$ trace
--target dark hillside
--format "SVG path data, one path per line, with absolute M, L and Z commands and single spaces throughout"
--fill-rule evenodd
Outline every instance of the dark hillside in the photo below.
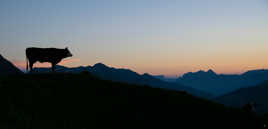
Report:
M 16 67 L 9 61 L 6 59 L 1 55 L 0 56 L 0 76 L 7 75 L 19 74 L 23 74 L 23 72 L 21 71 Z
M 258 113 L 268 113 L 268 100 L 267 102 L 268 94 L 268 81 L 266 81 L 256 86 L 252 86 L 247 88 L 242 88 L 233 92 L 227 94 L 217 98 L 215 100 L 220 103 L 227 105 L 225 106 L 238 107 L 242 107 L 247 104 L 253 102 L 257 104 L 255 108 Z
M 122 83 L 118 83 L 100 80 L 86 73 L 82 74 L 45 74 L 9 76 L 0 79 L 0 100 L 1 104 L 0 113 L 0 128 L 19 129 L 109 129 L 176 129 L 188 129 L 207 128 L 216 129 L 223 128 L 225 129 L 236 128 L 247 129 L 245 128 L 255 129 L 259 127 L 260 123 L 253 115 L 237 110 L 224 108 L 223 105 L 194 97 L 184 92 L 172 91 L 144 86 L 129 85 Z

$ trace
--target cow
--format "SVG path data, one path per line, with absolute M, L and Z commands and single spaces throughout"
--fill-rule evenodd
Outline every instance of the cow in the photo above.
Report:
M 67 46 L 65 49 L 51 48 L 39 48 L 31 47 L 26 49 L 26 68 L 28 72 L 30 66 L 30 72 L 31 72 L 33 68 L 33 64 L 39 61 L 40 63 L 47 62 L 51 63 L 52 67 L 52 70 L 54 73 L 56 64 L 57 64 L 63 59 L 68 57 L 72 57 L 72 55 L 68 49 Z

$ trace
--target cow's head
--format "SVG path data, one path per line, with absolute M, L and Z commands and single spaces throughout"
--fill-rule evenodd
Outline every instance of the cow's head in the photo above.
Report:
M 72 57 L 72 55 L 70 51 L 69 51 L 67 47 L 65 49 L 65 56 L 68 57 Z

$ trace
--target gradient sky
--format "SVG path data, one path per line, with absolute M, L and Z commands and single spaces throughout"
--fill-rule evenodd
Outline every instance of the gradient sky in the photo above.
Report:
M 0 0 L 0 53 L 20 67 L 25 67 L 25 47 L 55 47 L 64 48 L 68 46 L 74 56 L 66 60 L 62 64 L 66 66 L 94 65 L 96 63 L 101 62 L 110 66 L 117 67 L 129 68 L 139 73 L 162 74 L 170 76 L 179 75 L 186 72 L 212 69 L 218 73 L 240 73 L 251 69 L 268 68 L 268 0 Z

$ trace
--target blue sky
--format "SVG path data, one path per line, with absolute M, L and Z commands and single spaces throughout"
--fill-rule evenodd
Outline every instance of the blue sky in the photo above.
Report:
M 218 73 L 240 73 L 250 69 L 268 68 L 268 35 L 268 0 L 0 0 L 0 53 L 12 61 L 20 67 L 24 67 L 25 54 L 24 52 L 26 47 L 56 47 L 63 48 L 68 46 L 72 52 L 74 56 L 63 64 L 67 66 L 92 65 L 101 62 L 111 66 L 129 68 L 141 73 L 162 74 L 172 76 L 181 74 L 190 71 L 213 69 Z

